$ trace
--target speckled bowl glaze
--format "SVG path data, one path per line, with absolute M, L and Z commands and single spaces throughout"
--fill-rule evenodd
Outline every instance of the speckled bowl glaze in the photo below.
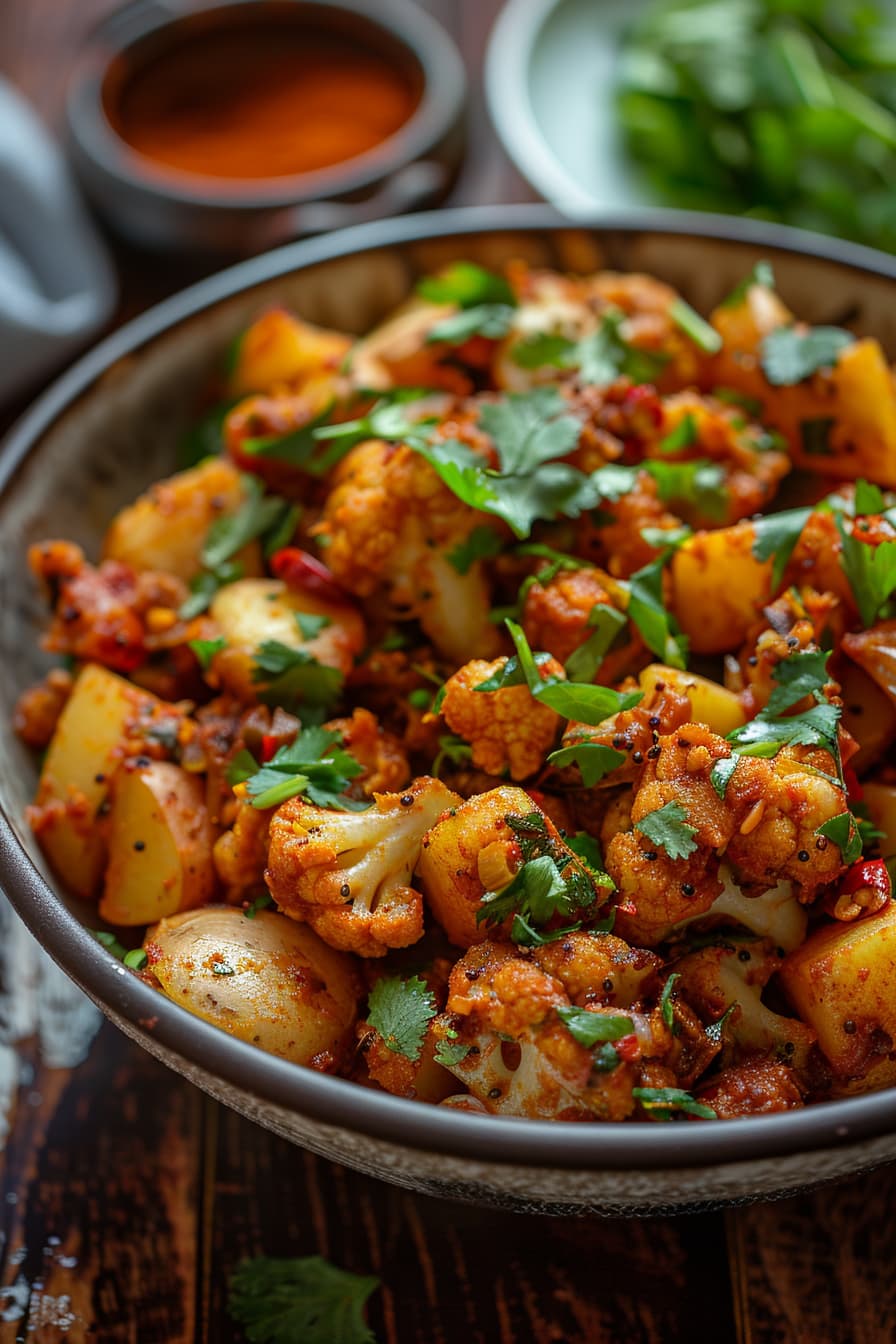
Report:
M 0 456 L 0 528 L 3 540 L 2 597 L 0 601 L 0 878 L 16 909 L 54 959 L 130 1037 L 218 1099 L 305 1148 L 373 1175 L 425 1192 L 530 1211 L 625 1215 L 675 1211 L 776 1196 L 896 1159 L 896 1090 L 825 1104 L 788 1114 L 707 1124 L 559 1124 L 479 1116 L 397 1099 L 275 1059 L 188 1014 L 123 969 L 86 931 L 94 921 L 91 909 L 68 898 L 48 872 L 23 817 L 35 780 L 35 762 L 11 732 L 15 696 L 46 666 L 37 642 L 45 612 L 26 567 L 26 545 L 44 536 L 71 536 L 94 554 L 111 513 L 174 465 L 176 438 L 195 408 L 197 395 L 236 332 L 273 301 L 286 304 L 313 321 L 363 332 L 406 296 L 418 276 L 461 256 L 491 266 L 513 257 L 577 272 L 603 267 L 650 272 L 671 282 L 703 311 L 730 290 L 760 256 L 772 259 L 783 296 L 800 315 L 815 323 L 844 323 L 877 336 L 896 354 L 896 259 L 820 238 L 726 219 L 664 212 L 603 216 L 588 227 L 566 223 L 545 207 L 504 208 L 433 214 L 383 222 L 282 249 L 231 269 L 149 312 L 98 346 L 46 392 L 10 435 Z

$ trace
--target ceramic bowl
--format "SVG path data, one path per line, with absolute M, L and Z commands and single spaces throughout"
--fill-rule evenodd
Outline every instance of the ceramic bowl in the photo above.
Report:
M 49 536 L 71 537 L 94 553 L 111 513 L 174 466 L 177 435 L 190 418 L 205 380 L 238 330 L 272 302 L 284 303 L 313 321 L 362 333 L 402 300 L 422 274 L 461 256 L 491 266 L 513 257 L 577 272 L 604 267 L 652 272 L 680 288 L 688 300 L 704 311 L 733 287 L 761 256 L 772 260 L 785 301 L 812 323 L 851 323 L 858 331 L 878 334 L 892 355 L 896 350 L 895 259 L 789 230 L 670 212 L 608 215 L 587 226 L 565 222 L 545 207 L 505 207 L 412 217 L 379 223 L 287 247 L 229 270 L 159 306 L 105 340 L 48 390 L 10 435 L 0 457 L 0 524 L 4 556 L 0 610 L 0 880 L 16 908 L 47 951 L 127 1034 L 215 1097 L 294 1142 L 331 1159 L 420 1191 L 531 1211 L 618 1214 L 657 1213 L 779 1195 L 896 1159 L 896 1090 L 819 1105 L 792 1113 L 706 1124 L 563 1124 L 481 1116 L 410 1102 L 291 1065 L 194 1018 L 126 971 L 88 933 L 96 912 L 70 899 L 48 872 L 23 816 L 35 783 L 35 761 L 11 731 L 15 696 L 47 666 L 37 643 L 46 612 L 25 564 L 28 542 Z

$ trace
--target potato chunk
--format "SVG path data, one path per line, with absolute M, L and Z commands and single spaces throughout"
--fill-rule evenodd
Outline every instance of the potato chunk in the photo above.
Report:
M 212 906 L 167 918 L 148 931 L 144 943 L 150 969 L 164 992 L 188 1011 L 239 1038 L 297 1063 L 325 1069 L 333 1068 L 344 1054 L 355 1019 L 359 987 L 350 959 L 324 944 L 312 930 L 272 911 L 259 911 L 250 919 L 234 907 Z
M 211 603 L 210 614 L 228 644 L 213 660 L 214 673 L 224 687 L 244 701 L 257 700 L 259 687 L 253 680 L 256 650 L 265 641 L 274 641 L 296 650 L 303 650 L 324 665 L 336 668 L 345 675 L 351 670 L 355 656 L 363 648 L 365 636 L 363 619 L 353 606 L 327 600 L 305 590 L 293 588 L 277 579 L 241 579 L 220 589 Z M 311 638 L 304 638 L 297 616 L 325 617 L 325 622 Z
M 780 969 L 780 980 L 788 997 L 802 1019 L 817 1032 L 819 1046 L 841 1079 L 867 1077 L 870 1082 L 876 1069 L 885 1062 L 896 1040 L 896 903 L 891 901 L 878 913 L 851 923 L 835 923 L 818 928 L 799 949 L 789 954 Z
M 318 327 L 297 318 L 283 309 L 275 308 L 260 316 L 239 339 L 231 380 L 231 388 L 234 394 L 268 390 L 278 384 L 295 383 L 322 372 L 336 372 L 352 344 L 351 338 L 341 333 Z
M 100 883 L 107 853 L 105 837 L 95 818 L 107 797 L 109 780 L 125 750 L 123 743 L 128 721 L 158 705 L 157 698 L 97 664 L 88 664 L 79 676 L 57 724 L 44 761 L 35 802 L 30 815 L 38 840 L 53 870 L 73 893 L 85 899 L 95 895 Z
M 99 914 L 111 923 L 126 926 L 144 925 L 211 900 L 216 877 L 212 860 L 213 832 L 204 800 L 204 783 L 175 764 L 157 761 L 143 766 L 132 760 L 122 763 L 112 780 L 108 823 L 109 857 Z
M 638 675 L 641 688 L 647 695 L 659 682 L 688 697 L 691 709 L 690 717 L 694 722 L 705 724 L 714 733 L 723 737 L 746 722 L 746 717 L 739 698 L 725 687 L 704 677 L 660 664 L 651 664 Z
M 242 503 L 245 494 L 239 471 L 226 460 L 211 459 L 156 484 L 133 504 L 118 513 L 107 531 L 103 550 L 104 558 L 121 560 L 137 571 L 162 570 L 189 582 L 200 570 L 202 549 L 210 526 L 219 517 L 235 513 Z M 235 557 L 243 566 L 244 573 L 254 574 L 262 572 L 258 543 L 252 542 Z
M 744 522 L 717 531 L 696 533 L 676 551 L 670 567 L 672 582 L 672 607 L 694 653 L 719 653 L 735 649 L 743 642 L 761 607 L 770 600 L 772 562 L 756 560 L 752 552 L 754 529 L 752 523 Z

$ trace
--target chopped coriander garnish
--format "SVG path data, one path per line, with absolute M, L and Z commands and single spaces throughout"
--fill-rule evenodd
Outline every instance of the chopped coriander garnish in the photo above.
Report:
M 602 779 L 625 762 L 626 758 L 625 754 L 611 747 L 598 743 L 582 741 L 552 752 L 547 759 L 548 763 L 556 769 L 561 769 L 573 765 L 578 766 L 585 788 L 592 788 Z
M 501 340 L 509 331 L 513 321 L 514 309 L 507 304 L 489 303 L 461 309 L 456 313 L 439 321 L 427 332 L 426 343 L 443 343 L 456 346 L 461 345 L 477 334 L 492 340 Z
M 223 636 L 211 640 L 197 639 L 188 641 L 189 646 L 196 656 L 203 670 L 208 669 L 215 655 L 227 647 L 227 640 Z
M 832 840 L 840 849 L 843 862 L 850 865 L 860 858 L 862 853 L 862 840 L 856 819 L 849 810 L 830 819 L 817 828 L 816 834 Z
M 896 541 L 886 541 L 873 545 L 861 540 L 861 532 L 854 527 L 849 532 L 838 515 L 836 522 L 841 540 L 840 564 L 848 580 L 863 624 L 866 628 L 872 626 L 896 592 Z
M 729 782 L 736 768 L 739 758 L 735 753 L 730 756 L 715 761 L 710 771 L 709 779 L 712 786 L 719 797 L 724 800 Z
M 242 479 L 246 497 L 236 512 L 219 517 L 210 525 L 200 556 L 203 566 L 213 572 L 232 559 L 246 545 L 271 533 L 280 533 L 285 520 L 295 516 L 295 506 L 288 501 L 277 496 L 265 496 L 263 485 L 257 477 L 245 474 Z
M 722 348 L 722 336 L 688 304 L 678 296 L 670 305 L 668 312 L 670 318 L 691 340 L 703 353 L 716 354 Z
M 651 1088 L 637 1087 L 632 1089 L 632 1095 L 650 1113 L 661 1119 L 669 1119 L 672 1112 L 677 1111 L 697 1116 L 706 1119 L 717 1119 L 716 1111 L 699 1102 L 688 1092 L 675 1088 Z
M 423 711 L 428 711 L 432 703 L 433 697 L 431 692 L 423 688 L 417 688 L 409 693 L 408 698 L 408 702 L 411 707 Z
M 627 582 L 629 601 L 626 614 L 639 631 L 647 647 L 668 665 L 682 669 L 687 667 L 688 642 L 671 612 L 664 606 L 662 579 L 663 570 L 670 551 L 632 575 Z
M 592 868 L 567 847 L 557 842 L 550 833 L 541 814 L 534 812 L 526 816 L 509 815 L 505 818 L 516 838 L 524 861 L 510 882 L 498 891 L 485 892 L 476 923 L 498 924 L 513 914 L 521 916 L 523 923 L 517 927 L 517 941 L 525 941 L 526 930 L 543 926 L 556 915 L 568 917 L 596 905 L 598 889 L 613 890 L 613 883 L 609 876 Z
M 620 334 L 626 318 L 623 312 L 611 308 L 604 313 L 599 329 L 576 341 L 554 334 L 539 334 L 519 343 L 512 352 L 513 360 L 523 368 L 535 368 L 546 365 L 577 370 L 582 383 L 605 387 L 623 374 L 636 383 L 652 383 L 658 378 L 668 360 L 666 355 L 643 350 L 626 342 Z
M 212 962 L 211 968 L 212 972 L 215 976 L 228 977 L 236 974 L 235 968 L 225 961 L 216 961 Z
M 120 943 L 115 934 L 104 930 L 90 930 L 92 935 L 98 943 L 119 960 L 122 961 L 127 953 L 127 949 Z
M 863 479 L 858 479 L 855 484 L 854 511 L 856 516 L 877 515 L 882 514 L 887 506 L 883 493 L 878 486 Z
M 295 619 L 303 639 L 310 641 L 316 638 L 322 630 L 332 625 L 332 620 L 328 615 L 296 612 Z
M 558 1007 L 557 1014 L 575 1040 L 587 1049 L 599 1043 L 613 1042 L 633 1033 L 635 1025 L 630 1017 L 623 1015 L 611 1015 L 575 1007 Z
M 220 588 L 243 577 L 245 567 L 240 563 L 226 562 L 213 570 L 201 572 L 192 579 L 190 585 L 191 593 L 178 610 L 179 619 L 186 621 L 191 620 L 209 608 L 214 597 Z
M 802 331 L 793 326 L 783 326 L 773 330 L 764 337 L 760 347 L 760 361 L 767 380 L 774 386 L 792 386 L 810 377 L 816 372 L 835 365 L 841 351 L 855 341 L 852 333 L 837 327 L 821 326 Z
M 273 899 L 269 892 L 264 892 L 255 898 L 243 911 L 244 916 L 248 919 L 254 919 L 260 911 L 273 907 L 274 903 Z
M 801 507 L 763 516 L 753 522 L 754 534 L 752 553 L 757 560 L 764 561 L 774 558 L 771 583 L 773 592 L 779 588 L 786 568 L 803 531 L 813 512 L 812 507 Z
M 450 551 L 446 553 L 447 561 L 461 574 L 465 576 L 478 560 L 494 557 L 502 551 L 504 542 L 494 529 L 483 524 L 474 528 L 465 540 L 459 543 Z
M 613 714 L 638 704 L 643 697 L 641 692 L 620 692 L 604 686 L 560 680 L 552 677 L 542 678 L 537 657 L 532 651 L 521 627 L 509 618 L 505 624 L 516 648 L 518 663 L 530 692 L 534 698 L 548 705 L 563 717 L 591 725 L 598 725 Z
M 363 774 L 363 766 L 343 747 L 341 734 L 318 726 L 303 728 L 292 744 L 279 747 L 270 761 L 245 778 L 246 789 L 256 809 L 266 809 L 277 806 L 290 798 L 301 795 L 318 806 L 346 811 L 364 811 L 370 803 L 355 801 L 344 796 L 352 780 Z
M 304 704 L 327 708 L 337 700 L 342 690 L 343 676 L 339 669 L 323 664 L 304 649 L 296 649 L 275 640 L 264 641 L 256 650 L 252 680 L 265 685 L 259 696 L 265 703 L 286 707 Z
M 784 745 L 820 746 L 839 759 L 837 734 L 840 712 L 838 707 L 825 703 L 816 705 L 804 713 L 778 718 L 767 716 L 765 712 L 729 734 L 727 739 L 740 754 L 770 758 L 776 756 Z
M 746 299 L 749 289 L 755 286 L 762 286 L 769 289 L 774 289 L 775 285 L 774 272 L 771 263 L 765 260 L 761 260 L 755 264 L 750 272 L 722 302 L 720 306 L 726 308 L 737 307 Z
M 455 303 L 461 308 L 470 308 L 486 303 L 498 303 L 513 306 L 516 302 L 515 294 L 505 278 L 471 262 L 459 261 L 446 268 L 441 274 L 424 278 L 417 284 L 417 293 L 432 303 Z
M 666 453 L 673 453 L 690 446 L 697 442 L 699 436 L 696 419 L 692 413 L 688 411 L 676 425 L 657 445 L 659 451 Z
M 241 1262 L 231 1279 L 227 1311 L 243 1329 L 250 1344 L 350 1344 L 375 1344 L 375 1339 L 363 1316 L 364 1304 L 379 1284 L 377 1277 L 356 1275 L 335 1267 L 319 1256 L 297 1259 L 280 1259 L 261 1257 Z
M 627 619 L 624 613 L 607 603 L 596 603 L 589 614 L 587 623 L 592 632 L 584 642 L 571 653 L 565 664 L 565 670 L 570 680 L 588 682 L 593 680 L 606 655 L 616 642 L 622 631 L 627 628 Z
M 635 827 L 650 843 L 663 849 L 671 860 L 686 859 L 699 847 L 693 837 L 697 834 L 698 828 L 688 824 L 688 812 L 678 801 L 672 801 L 648 814 L 635 823 Z
M 450 1069 L 464 1060 L 470 1052 L 470 1046 L 460 1042 L 449 1040 L 440 1040 L 437 1044 L 433 1057 L 436 1063 Z
M 430 1021 L 437 1011 L 433 993 L 418 975 L 406 980 L 394 976 L 380 979 L 370 992 L 368 1001 L 367 1022 L 378 1033 L 387 1048 L 415 1062 L 420 1058 L 424 1038 Z
M 654 459 L 642 462 L 641 467 L 651 475 L 656 483 L 658 496 L 662 502 L 675 502 L 693 506 L 699 514 L 713 521 L 722 522 L 727 514 L 728 496 L 723 467 L 707 459 L 673 462 Z
M 130 969 L 138 971 L 143 969 L 147 964 L 148 958 L 146 952 L 141 948 L 136 948 L 126 952 L 123 958 L 123 964 Z
M 676 981 L 681 978 L 679 972 L 672 972 L 665 981 L 658 1003 L 663 1021 L 673 1034 L 678 1034 L 674 1016 L 672 997 Z
M 765 709 L 767 715 L 778 715 L 791 708 L 807 696 L 812 695 L 818 699 L 831 678 L 827 671 L 827 662 L 831 651 L 817 650 L 796 650 L 777 664 L 774 670 L 775 684 Z
M 451 734 L 445 734 L 438 737 L 438 745 L 439 749 L 431 768 L 431 774 L 438 779 L 446 761 L 452 765 L 459 766 L 467 764 L 472 760 L 472 749 L 469 744 L 459 737 Z M 431 713 L 438 713 L 438 696 L 431 706 Z

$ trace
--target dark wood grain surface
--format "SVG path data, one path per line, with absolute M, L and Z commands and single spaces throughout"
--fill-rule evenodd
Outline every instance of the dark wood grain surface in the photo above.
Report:
M 896 1173 L 888 1171 L 796 1199 L 713 1215 L 634 1222 L 546 1220 L 486 1211 L 412 1196 L 304 1153 L 214 1103 L 126 1040 L 51 965 L 0 899 L 0 1141 L 3 1145 L 0 1209 L 0 1344 L 238 1344 L 242 1337 L 225 1312 L 228 1275 L 244 1256 L 321 1254 L 350 1270 L 379 1275 L 384 1286 L 371 1300 L 370 1321 L 382 1344 L 723 1344 L 886 1344 L 896 1339 Z M 109 0 L 0 0 L 0 69 L 22 88 L 50 126 L 59 126 L 66 74 L 80 37 Z M 457 37 L 467 59 L 473 83 L 470 153 L 453 201 L 482 203 L 534 199 L 488 127 L 478 79 L 487 34 L 499 5 L 497 0 L 429 0 L 427 5 Z M 157 260 L 115 243 L 122 295 L 119 321 L 210 270 L 213 262 Z M 3 423 L 18 408 L 0 407 Z

